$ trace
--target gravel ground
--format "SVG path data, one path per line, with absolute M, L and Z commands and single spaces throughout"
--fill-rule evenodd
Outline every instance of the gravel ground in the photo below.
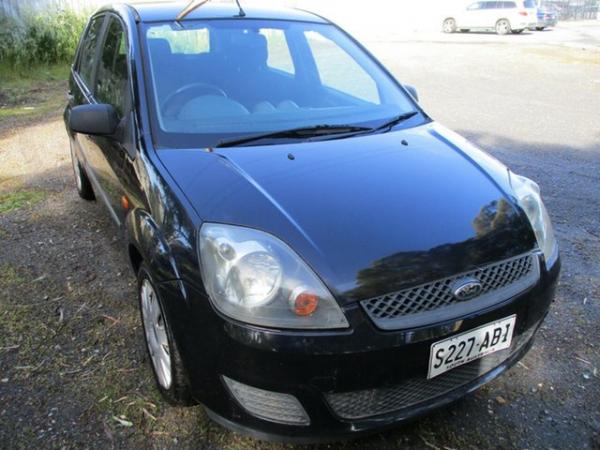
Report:
M 372 42 L 368 45 L 401 80 L 418 87 L 422 103 L 435 119 L 468 137 L 519 172 L 539 181 L 560 241 L 564 266 L 556 300 L 531 352 L 508 373 L 454 405 L 394 431 L 351 442 L 327 445 L 321 448 L 375 449 L 410 448 L 600 448 L 600 136 L 600 54 L 597 49 L 539 43 L 514 46 L 508 42 L 448 42 Z M 0 448 L 207 448 L 212 449 L 253 448 L 281 449 L 285 446 L 244 439 L 209 422 L 201 407 L 183 409 L 169 407 L 155 393 L 149 364 L 143 348 L 132 274 L 127 265 L 122 239 L 102 205 L 79 200 L 72 182 L 67 139 L 59 118 L 7 131 L 0 140 Z

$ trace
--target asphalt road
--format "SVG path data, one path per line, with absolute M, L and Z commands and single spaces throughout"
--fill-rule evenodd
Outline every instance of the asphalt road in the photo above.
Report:
M 437 120 L 472 140 L 517 171 L 538 181 L 555 225 L 562 252 L 563 270 L 555 303 L 532 348 L 523 361 L 500 378 L 448 408 L 393 431 L 355 442 L 332 444 L 322 448 L 375 449 L 416 448 L 547 448 L 600 449 L 600 158 L 600 55 L 597 25 L 588 24 L 579 28 L 515 36 L 433 34 L 370 39 L 367 45 L 401 81 L 418 87 L 422 106 Z M 238 437 L 210 423 L 201 408 L 181 409 L 169 407 L 157 397 L 142 343 L 134 295 L 134 285 L 119 238 L 102 205 L 78 200 L 72 184 L 67 143 L 60 119 L 18 129 L 0 138 L 0 195 L 19 189 L 35 190 L 41 196 L 36 203 L 0 215 L 0 448 L 208 448 L 212 449 L 285 448 Z

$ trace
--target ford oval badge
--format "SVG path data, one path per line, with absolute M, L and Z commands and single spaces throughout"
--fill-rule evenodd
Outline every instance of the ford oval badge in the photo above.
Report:
M 482 291 L 482 284 L 478 279 L 471 277 L 466 278 L 462 278 L 458 280 L 453 284 L 451 289 L 454 296 L 457 300 L 461 301 L 465 301 L 475 297 Z

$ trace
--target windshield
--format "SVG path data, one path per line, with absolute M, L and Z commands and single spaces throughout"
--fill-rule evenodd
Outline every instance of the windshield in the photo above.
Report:
M 381 68 L 342 32 L 332 25 L 301 22 L 220 19 L 174 23 L 153 23 L 145 26 L 146 46 L 150 92 L 154 106 L 151 110 L 154 136 L 157 145 L 165 147 L 203 147 L 215 145 L 222 140 L 260 133 L 267 133 L 317 125 L 376 126 L 396 116 L 416 111 L 415 104 Z

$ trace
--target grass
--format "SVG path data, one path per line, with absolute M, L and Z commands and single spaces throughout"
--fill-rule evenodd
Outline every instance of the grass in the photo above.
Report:
M 31 206 L 41 201 L 45 198 L 46 194 L 45 192 L 36 190 L 24 190 L 6 194 L 0 194 L 0 214 L 4 213 L 27 206 Z
M 9 264 L 0 265 L 0 288 L 5 289 L 9 288 L 12 285 L 17 285 L 25 282 L 25 278 L 18 272 L 16 268 Z
M 3 63 L 0 67 L 0 132 L 9 129 L 28 124 L 47 117 L 60 114 L 66 102 L 67 81 L 69 76 L 70 68 L 68 64 L 43 65 L 27 69 L 22 69 Z

